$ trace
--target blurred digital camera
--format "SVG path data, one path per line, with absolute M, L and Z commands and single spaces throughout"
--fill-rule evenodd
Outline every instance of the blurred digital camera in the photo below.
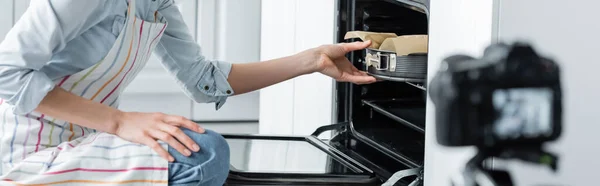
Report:
M 436 108 L 436 131 L 438 143 L 445 146 L 464 146 L 495 147 L 522 145 L 534 145 L 557 139 L 561 134 L 562 114 L 562 101 L 559 68 L 553 60 L 540 56 L 526 43 L 515 43 L 511 45 L 503 44 L 496 44 L 488 47 L 481 58 L 477 59 L 469 56 L 461 55 L 450 56 L 443 61 L 438 72 L 429 84 L 429 94 Z

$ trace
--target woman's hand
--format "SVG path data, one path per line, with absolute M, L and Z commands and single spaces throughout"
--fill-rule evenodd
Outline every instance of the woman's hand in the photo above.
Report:
M 348 53 L 357 50 L 361 50 L 366 48 L 371 45 L 371 41 L 364 42 L 345 43 L 325 45 L 300 53 L 302 55 L 309 55 L 313 58 L 308 60 L 308 66 L 312 66 L 312 72 L 318 72 L 331 77 L 338 81 L 345 82 L 351 82 L 357 84 L 365 84 L 372 83 L 376 81 L 375 77 L 370 76 L 365 72 L 359 70 L 344 56 Z
M 195 142 L 182 131 L 179 127 L 184 127 L 199 133 L 204 133 L 204 129 L 197 124 L 181 116 L 176 116 L 159 113 L 120 112 L 117 117 L 117 128 L 115 134 L 120 137 L 126 140 L 143 144 L 149 146 L 161 156 L 171 162 L 175 160 L 156 140 L 161 140 L 165 142 L 185 156 L 190 156 L 192 151 L 197 152 L 201 149 Z
M 124 112 L 108 106 L 79 96 L 71 93 L 59 87 L 56 87 L 46 95 L 36 110 L 37 111 L 56 118 L 101 131 L 116 135 L 126 140 L 139 143 L 150 146 L 161 156 L 170 161 L 174 161 L 173 157 L 169 155 L 167 151 L 160 146 L 157 140 L 161 140 L 167 143 L 182 154 L 188 156 L 191 154 L 190 150 L 197 152 L 200 147 L 190 138 L 181 131 L 179 127 L 184 127 L 199 133 L 204 133 L 204 130 L 197 124 L 183 117 L 179 116 L 168 115 L 160 113 L 148 113 Z

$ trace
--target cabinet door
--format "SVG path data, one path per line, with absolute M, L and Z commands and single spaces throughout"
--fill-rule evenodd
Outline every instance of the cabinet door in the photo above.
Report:
M 332 44 L 335 40 L 335 1 L 309 0 L 262 0 L 261 51 L 261 60 L 267 60 L 295 54 L 304 50 L 324 44 Z M 260 134 L 273 134 L 300 135 L 309 133 L 323 123 L 332 123 L 333 113 L 333 86 L 334 80 L 321 74 L 316 73 L 299 77 L 271 86 L 260 91 Z
M 256 62 L 260 60 L 259 56 L 260 52 L 261 24 L 261 0 L 229 0 L 225 1 L 209 0 L 198 1 L 198 15 L 197 36 L 202 48 L 202 52 L 208 59 L 224 61 L 234 63 Z M 227 102 L 220 110 L 216 111 L 214 104 L 193 103 L 193 116 L 194 120 L 205 121 L 254 121 L 258 120 L 259 111 L 259 92 L 255 91 L 241 95 L 230 97 Z
M 13 25 L 13 0 L 0 0 L 0 42 L 4 40 L 5 36 L 11 28 Z
M 30 1 L 31 0 L 14 0 L 14 18 L 13 16 L 14 22 L 17 22 L 27 9 L 29 7 Z

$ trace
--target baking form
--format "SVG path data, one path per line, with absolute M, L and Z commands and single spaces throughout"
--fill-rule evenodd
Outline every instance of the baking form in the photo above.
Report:
M 409 35 L 397 36 L 393 33 L 380 33 L 360 31 L 353 31 L 346 34 L 345 39 L 359 38 L 364 41 L 371 40 L 372 44 L 369 48 L 365 49 L 364 68 L 368 73 L 380 79 L 395 81 L 418 82 L 423 82 L 426 77 L 427 69 L 427 43 L 428 39 L 427 35 Z

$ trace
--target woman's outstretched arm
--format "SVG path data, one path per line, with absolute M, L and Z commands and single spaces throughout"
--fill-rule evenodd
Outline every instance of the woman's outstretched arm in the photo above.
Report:
M 233 64 L 228 79 L 228 81 L 236 94 L 241 94 L 253 91 L 302 75 L 318 72 L 331 77 L 337 81 L 350 82 L 357 84 L 375 83 L 376 79 L 357 69 L 352 64 L 345 56 L 349 52 L 366 48 L 370 45 L 370 41 L 365 42 L 346 43 L 326 45 L 304 51 L 295 55 L 262 62 L 239 64 Z

